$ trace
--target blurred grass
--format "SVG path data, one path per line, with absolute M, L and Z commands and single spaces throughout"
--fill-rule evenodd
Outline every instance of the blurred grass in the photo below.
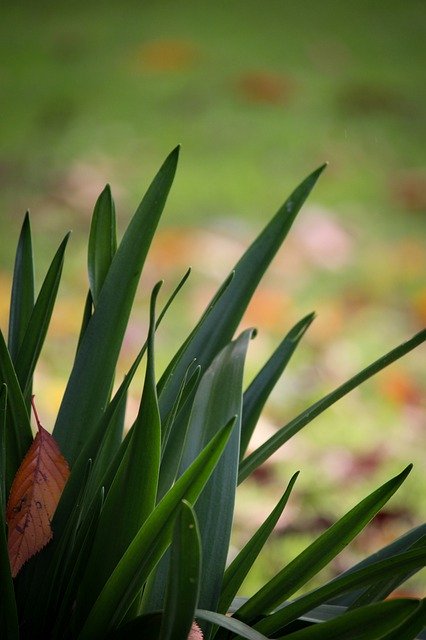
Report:
M 0 319 L 4 328 L 15 242 L 25 208 L 31 207 L 38 280 L 65 230 L 73 229 L 58 306 L 36 383 L 40 407 L 52 418 L 59 404 L 79 326 L 85 291 L 85 245 L 92 206 L 105 182 L 110 182 L 118 204 L 119 224 L 128 217 L 167 152 L 179 141 L 183 146 L 182 159 L 159 237 L 155 242 L 141 291 L 141 303 L 128 332 L 123 368 L 130 362 L 145 334 L 147 289 L 161 277 L 170 288 L 190 263 L 196 268 L 181 300 L 159 337 L 161 367 L 245 246 L 300 179 L 325 159 L 331 163 L 248 313 L 246 322 L 262 329 L 251 350 L 249 378 L 293 321 L 315 308 L 319 315 L 269 405 L 263 432 L 280 424 L 370 361 L 419 329 L 426 320 L 425 257 L 426 169 L 424 154 L 426 131 L 426 85 L 424 81 L 426 17 L 422 0 L 344 3 L 334 0 L 214 2 L 196 1 L 145 3 L 133 1 L 94 3 L 77 1 L 68 3 L 8 3 L 2 10 L 1 36 L 3 97 L 0 124 L 0 239 Z M 411 459 L 417 466 L 401 493 L 390 529 L 397 534 L 424 517 L 424 408 L 424 349 L 412 354 L 331 410 L 284 451 L 282 460 L 263 477 L 272 501 L 295 468 L 302 469 L 294 512 L 310 536 L 315 528 L 309 514 L 331 519 Z M 237 544 L 262 511 L 260 498 L 247 510 L 245 499 L 257 492 L 257 485 L 246 483 L 239 512 Z M 287 538 L 279 533 L 271 548 L 271 567 L 288 555 Z

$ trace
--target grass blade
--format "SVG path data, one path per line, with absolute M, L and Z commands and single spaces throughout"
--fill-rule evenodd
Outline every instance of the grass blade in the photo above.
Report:
M 264 462 L 286 442 L 326 409 L 362 383 L 422 343 L 426 340 L 426 330 L 422 330 L 406 342 L 398 346 L 377 360 L 333 391 L 326 396 L 309 407 L 279 430 L 261 446 L 241 462 L 238 481 L 240 483 L 244 480 L 258 467 Z
M 111 192 L 110 186 L 106 185 L 95 204 L 90 231 L 88 247 L 88 271 L 91 294 L 94 306 L 96 307 L 101 290 L 115 253 L 117 248 L 116 227 L 115 207 Z
M 253 565 L 264 545 L 273 530 L 287 503 L 290 495 L 299 473 L 298 471 L 292 477 L 282 497 L 266 520 L 235 558 L 226 570 L 224 575 L 220 600 L 217 611 L 221 613 L 227 613 L 231 604 L 246 576 Z
M 31 232 L 29 213 L 27 212 L 24 219 L 18 243 L 15 261 L 11 296 L 8 339 L 8 348 L 13 362 L 15 362 L 34 306 L 34 271 Z
M 65 251 L 70 234 L 68 233 L 60 245 L 49 268 L 39 293 L 27 325 L 27 328 L 20 347 L 16 362 L 16 373 L 25 399 L 31 394 L 32 378 L 36 364 L 44 342 L 55 303 L 62 272 Z
M 187 638 L 193 622 L 198 599 L 200 578 L 201 560 L 201 540 L 195 513 L 188 502 L 183 501 L 180 511 L 176 519 L 174 534 L 172 540 L 170 569 L 160 636 L 160 640 L 179 640 Z
M 265 613 L 272 610 L 294 593 L 333 559 L 365 526 L 392 496 L 406 478 L 412 467 L 410 464 L 406 469 L 373 492 L 347 513 L 337 522 L 329 528 L 283 569 L 268 583 L 249 599 L 237 612 L 237 617 L 245 621 L 249 621 L 257 615 Z
M 301 339 L 315 317 L 315 313 L 311 313 L 296 324 L 285 337 L 278 347 L 264 366 L 254 379 L 244 394 L 243 403 L 243 410 L 241 434 L 241 443 L 240 460 L 244 456 L 262 410 L 269 396 L 283 372 Z
M 59 412 L 54 431 L 55 438 L 72 467 L 83 445 L 95 427 L 108 401 L 116 363 L 129 317 L 140 274 L 152 239 L 168 195 L 175 173 L 178 157 L 178 147 L 168 157 L 151 184 L 129 225 L 113 259 L 101 291 L 95 310 L 82 339 Z

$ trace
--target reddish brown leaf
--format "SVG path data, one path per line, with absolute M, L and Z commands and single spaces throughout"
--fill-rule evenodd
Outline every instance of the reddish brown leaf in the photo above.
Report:
M 42 427 L 35 412 L 37 422 L 38 432 L 32 444 L 18 470 L 13 482 L 7 506 L 6 518 L 8 525 L 8 550 L 12 576 L 15 577 L 25 562 L 44 547 L 52 537 L 51 521 L 69 474 L 69 467 L 53 437 Z

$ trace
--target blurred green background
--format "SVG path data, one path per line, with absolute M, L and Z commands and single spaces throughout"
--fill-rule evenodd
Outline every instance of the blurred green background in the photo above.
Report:
M 86 289 L 85 248 L 93 203 L 106 182 L 112 183 L 121 230 L 165 156 L 179 142 L 183 147 L 177 177 L 144 275 L 138 303 L 124 346 L 121 372 L 126 370 L 146 333 L 146 302 L 151 285 L 163 277 L 169 291 L 191 263 L 192 279 L 158 337 L 159 372 L 241 252 L 302 178 L 326 159 L 330 163 L 248 311 L 244 326 L 255 325 L 261 330 L 250 352 L 248 381 L 293 322 L 314 308 L 319 315 L 270 401 L 259 431 L 260 439 L 368 363 L 424 326 L 426 317 L 425 257 L 426 169 L 424 150 L 426 141 L 426 14 L 423 0 L 366 1 L 312 0 L 159 1 L 7 3 L 1 10 L 1 114 L 0 321 L 5 331 L 14 250 L 24 211 L 30 207 L 39 282 L 64 232 L 73 228 L 58 305 L 35 384 L 39 407 L 47 426 L 53 422 L 73 356 Z M 335 571 L 425 518 L 424 349 L 419 349 L 341 402 L 288 444 L 271 464 L 242 486 L 237 509 L 235 545 L 239 546 L 269 512 L 292 472 L 302 469 L 297 491 L 262 561 L 244 588 L 249 592 L 315 534 L 377 484 L 412 460 L 416 468 L 396 499 L 331 570 Z M 130 399 L 130 413 L 135 410 L 141 380 Z

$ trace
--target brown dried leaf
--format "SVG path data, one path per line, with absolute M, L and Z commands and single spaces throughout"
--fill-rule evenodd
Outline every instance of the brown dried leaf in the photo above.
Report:
M 8 526 L 8 550 L 12 576 L 15 577 L 25 562 L 47 544 L 52 537 L 51 522 L 62 492 L 69 475 L 69 467 L 53 437 L 42 427 L 37 418 L 38 432 L 14 478 L 7 506 L 6 515 Z

